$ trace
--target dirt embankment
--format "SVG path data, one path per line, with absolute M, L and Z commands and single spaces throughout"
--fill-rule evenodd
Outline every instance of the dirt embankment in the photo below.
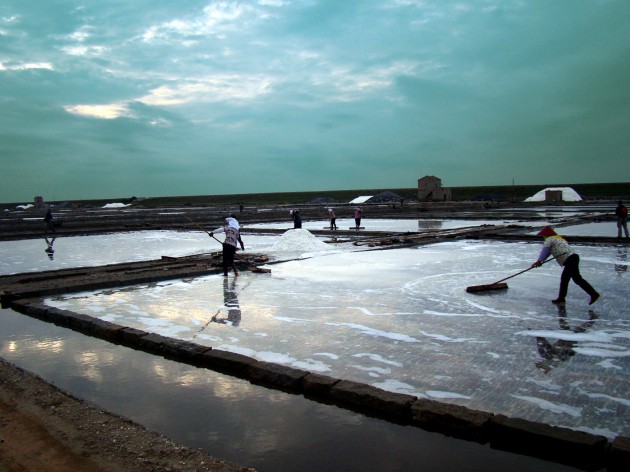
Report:
M 63 392 L 39 378 L 12 365 L 0 358 L 0 470 L 4 472 L 27 472 L 34 471 L 63 472 L 156 472 L 179 471 L 183 472 L 204 471 L 228 472 L 254 470 L 241 467 L 213 458 L 201 450 L 186 448 L 129 420 L 113 415 Z

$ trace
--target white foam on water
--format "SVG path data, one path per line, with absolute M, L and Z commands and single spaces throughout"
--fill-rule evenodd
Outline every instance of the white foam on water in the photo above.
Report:
M 306 319 L 298 318 L 283 316 L 276 316 L 275 315 L 274 320 L 281 321 L 289 323 L 310 323 L 313 321 Z
M 280 353 L 268 351 L 260 351 L 255 353 L 256 358 L 262 361 L 275 363 L 280 364 L 288 365 L 292 364 L 298 360 L 294 357 L 285 353 Z
M 339 359 L 339 356 L 335 354 L 331 353 L 319 352 L 318 353 L 314 353 L 313 355 L 318 356 L 327 357 L 331 359 L 335 360 Z
M 374 313 L 369 310 L 369 309 L 362 307 L 347 307 L 348 309 L 360 311 L 363 314 L 369 316 L 390 316 L 393 314 L 389 313 Z
M 391 370 L 392 369 L 373 366 L 351 365 L 349 367 L 355 368 L 362 371 L 368 372 L 373 376 L 378 376 L 387 374 L 391 374 Z
M 250 357 L 255 357 L 256 351 L 252 349 L 243 347 L 241 346 L 237 346 L 229 344 L 223 344 L 216 347 L 216 349 L 221 350 L 228 351 L 234 353 L 239 354 Z
M 329 326 L 342 326 L 348 327 L 361 332 L 367 335 L 375 337 L 381 337 L 394 340 L 414 343 L 419 342 L 419 340 L 410 336 L 401 333 L 389 332 L 384 331 L 375 329 L 362 325 L 351 323 L 330 323 L 324 323 Z
M 538 380 L 536 379 L 528 378 L 527 381 L 542 388 L 549 390 L 555 391 L 559 391 L 563 388 L 561 386 L 557 384 L 550 380 Z
M 569 415 L 573 417 L 580 417 L 582 413 L 582 408 L 574 407 L 569 405 L 563 404 L 559 404 L 553 403 L 547 400 L 536 397 L 530 396 L 519 395 L 511 394 L 510 396 L 526 402 L 531 403 L 535 405 L 544 410 L 552 412 L 558 414 L 565 414 Z
M 440 334 L 434 334 L 422 331 L 419 331 L 422 335 L 435 340 L 442 341 L 450 343 L 460 343 L 476 341 L 474 338 L 453 338 Z
M 630 406 L 630 399 L 621 398 L 617 397 L 613 397 L 609 395 L 597 393 L 591 393 L 582 391 L 581 393 L 582 393 L 590 398 L 603 398 L 614 402 L 625 406 Z
M 609 429 L 603 428 L 590 428 L 582 426 L 578 426 L 573 428 L 575 430 L 591 434 L 597 436 L 603 436 L 609 438 L 614 438 L 619 436 L 619 432 L 614 432 Z
M 611 358 L 618 357 L 618 358 L 630 356 L 630 350 L 615 346 L 619 349 L 624 349 L 619 351 L 608 349 L 596 348 L 592 348 L 576 346 L 574 349 L 575 352 L 584 355 L 598 357 Z
M 481 317 L 485 315 L 470 313 L 456 313 L 440 312 L 432 310 L 423 310 L 423 313 L 428 315 L 446 317 Z
M 605 358 L 605 359 L 598 363 L 596 364 L 598 365 L 604 369 L 610 369 L 623 370 L 623 368 L 617 365 L 609 358 Z
M 428 396 L 432 398 L 449 399 L 464 399 L 469 400 L 473 397 L 452 392 L 429 390 L 424 393 Z
M 331 367 L 327 364 L 310 358 L 300 361 L 296 361 L 291 364 L 291 366 L 296 368 L 303 369 L 309 371 L 320 373 L 331 372 Z
M 415 393 L 416 391 L 416 387 L 406 383 L 393 379 L 388 379 L 383 382 L 373 383 L 374 386 L 390 392 L 406 394 L 420 396 L 420 395 Z
M 402 363 L 394 361 L 390 361 L 385 359 L 381 356 L 377 354 L 367 353 L 357 353 L 359 354 L 354 354 L 353 357 L 361 358 L 366 357 L 370 358 L 372 360 L 386 364 L 393 365 L 393 366 L 402 367 L 403 365 Z
M 581 341 L 604 342 L 602 343 L 612 342 L 612 336 L 602 331 L 583 333 L 577 333 L 567 330 L 529 330 L 527 331 L 521 331 L 514 334 L 518 335 L 565 340 L 568 341 Z

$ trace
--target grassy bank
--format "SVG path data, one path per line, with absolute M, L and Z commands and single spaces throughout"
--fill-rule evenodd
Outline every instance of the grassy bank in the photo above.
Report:
M 142 200 L 142 206 L 153 207 L 174 205 L 191 206 L 216 205 L 230 205 L 303 204 L 308 203 L 318 198 L 330 198 L 340 202 L 348 202 L 360 196 L 373 196 L 385 191 L 389 191 L 399 195 L 407 201 L 413 201 L 417 199 L 417 188 L 401 188 L 397 189 L 369 189 L 274 193 L 219 195 L 193 196 L 159 197 Z M 464 201 L 484 196 L 503 201 L 521 201 L 548 187 L 571 187 L 585 199 L 630 199 L 630 182 L 626 183 L 588 184 L 575 184 L 571 185 L 563 184 L 535 185 L 503 186 L 451 187 L 454 201 Z
M 238 205 L 306 204 L 318 198 L 329 198 L 341 202 L 348 202 L 360 196 L 372 196 L 387 191 L 400 195 L 406 201 L 415 201 L 417 197 L 417 188 L 366 189 L 318 191 L 216 195 L 169 196 L 148 198 L 138 201 L 137 205 L 150 208 L 172 206 Z M 614 183 L 562 184 L 527 185 L 505 186 L 485 186 L 451 187 L 454 202 L 482 198 L 499 201 L 521 201 L 548 187 L 571 187 L 584 198 L 589 200 L 598 199 L 621 199 L 625 201 L 630 200 L 630 182 Z M 133 198 L 127 197 L 115 199 L 97 199 L 68 202 L 76 206 L 102 206 L 111 202 L 130 203 Z M 0 204 L 0 208 L 14 209 L 16 205 L 26 202 Z M 58 205 L 65 202 L 47 202 Z

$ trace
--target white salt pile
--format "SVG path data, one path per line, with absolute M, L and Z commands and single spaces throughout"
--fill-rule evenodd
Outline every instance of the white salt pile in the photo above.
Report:
M 558 187 L 556 188 L 547 188 L 540 191 L 531 197 L 525 199 L 525 202 L 541 202 L 545 201 L 545 197 L 546 191 L 562 191 L 562 200 L 566 202 L 575 202 L 583 200 L 576 191 L 569 187 Z
M 313 253 L 317 253 L 331 250 L 331 247 L 316 237 L 306 229 L 292 229 L 282 234 L 282 235 L 269 250 L 270 252 L 281 253 L 284 257 L 289 255 L 294 257 L 307 255 Z

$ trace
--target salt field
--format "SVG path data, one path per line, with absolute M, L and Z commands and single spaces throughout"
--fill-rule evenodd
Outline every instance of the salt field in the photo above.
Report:
M 586 295 L 575 284 L 570 287 L 567 306 L 561 311 L 549 301 L 556 296 L 560 268 L 552 262 L 511 279 L 507 291 L 468 295 L 466 286 L 491 283 L 527 268 L 537 257 L 540 244 L 458 241 L 387 251 L 357 251 L 355 245 L 327 245 L 304 229 L 266 238 L 267 243 L 251 243 L 252 250 L 264 248 L 272 257 L 290 261 L 270 266 L 271 274 L 240 273 L 239 278 L 216 276 L 55 297 L 45 300 L 48 304 L 134 327 L 328 375 L 367 383 L 388 390 L 460 404 L 468 407 L 601 434 L 610 438 L 630 434 L 630 323 L 627 316 L 628 282 L 627 247 L 578 246 L 583 276 L 603 294 L 601 300 L 589 308 Z
M 477 219 L 446 220 L 434 219 L 376 219 L 362 218 L 361 227 L 370 231 L 395 232 L 416 232 L 457 229 L 461 228 L 488 225 L 502 225 L 517 224 L 516 220 L 508 220 L 504 221 Z M 245 232 L 248 228 L 255 229 L 289 229 L 294 226 L 290 220 L 285 223 L 281 222 L 274 222 L 253 224 L 249 224 L 244 228 Z M 313 230 L 329 229 L 330 225 L 329 220 L 304 220 L 302 223 L 302 229 Z M 339 229 L 346 230 L 356 228 L 355 220 L 350 218 L 337 218 L 336 223 Z
M 163 256 L 177 257 L 195 254 L 220 251 L 222 246 L 206 234 L 199 231 L 182 232 L 178 231 L 141 231 L 135 232 L 66 237 L 5 241 L 0 244 L 0 275 L 88 266 L 94 266 L 127 262 L 135 262 L 161 258 Z M 246 238 L 247 250 L 263 250 L 274 243 L 268 238 L 253 235 Z M 52 242 L 53 254 L 46 252 Z
M 566 236 L 585 236 L 608 237 L 617 237 L 617 230 L 616 221 L 607 221 L 605 222 L 596 222 L 574 225 L 564 226 L 556 229 L 556 233 Z M 532 232 L 534 235 L 537 231 Z
M 602 299 L 589 308 L 586 295 L 572 284 L 567 305 L 562 311 L 549 302 L 556 294 L 560 268 L 553 262 L 510 279 L 508 291 L 467 294 L 466 286 L 491 283 L 527 268 L 538 254 L 540 243 L 454 240 L 437 244 L 386 250 L 350 242 L 334 243 L 328 232 L 318 236 L 305 229 L 269 235 L 247 233 L 244 229 L 245 254 L 268 254 L 273 262 L 270 275 L 242 271 L 237 278 L 217 275 L 51 297 L 45 303 L 145 330 L 339 378 L 354 380 L 392 391 L 614 437 L 628 434 L 630 325 L 627 320 L 628 276 L 627 245 L 575 246 L 582 258 L 582 273 L 602 294 Z M 265 470 L 385 470 L 395 463 L 407 469 L 440 470 L 481 470 L 490 462 L 499 469 L 569 471 L 572 467 L 499 451 L 480 445 L 390 423 L 251 384 L 245 381 L 119 346 L 2 309 L 0 319 L 0 355 L 80 397 L 135 420 L 189 446 L 203 448 L 214 455 Z M 147 260 L 221 251 L 220 244 L 201 231 L 143 231 L 55 238 L 53 255 L 46 251 L 51 240 L 36 239 L 0 243 L 0 275 Z M 543 212 L 540 220 L 520 222 L 519 218 L 452 220 L 364 220 L 368 230 L 386 233 L 446 230 L 487 224 L 541 226 L 555 220 Z M 605 232 L 614 222 L 574 225 L 587 235 Z M 249 226 L 289 228 L 292 222 Z M 312 221 L 314 232 L 328 221 Z M 339 219 L 338 224 L 350 227 L 355 221 Z M 570 225 L 559 231 L 570 236 Z

